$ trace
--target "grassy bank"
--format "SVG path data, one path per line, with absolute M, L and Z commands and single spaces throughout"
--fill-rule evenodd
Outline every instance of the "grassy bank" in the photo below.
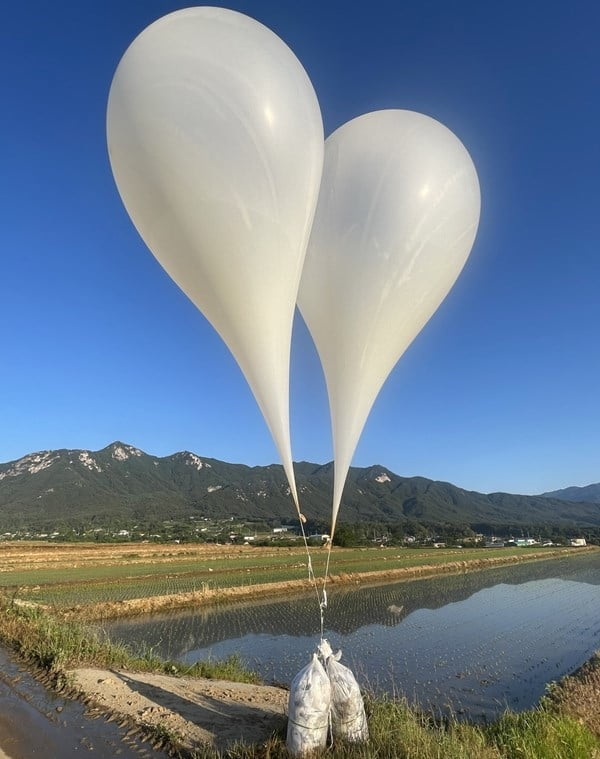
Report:
M 313 755 L 312 759 L 595 759 L 600 756 L 600 742 L 592 732 L 572 717 L 542 706 L 519 714 L 508 713 L 495 723 L 487 726 L 470 725 L 456 722 L 436 723 L 402 701 L 371 700 L 367 698 L 366 703 L 370 735 L 369 742 L 361 745 L 341 744 Z M 239 747 L 224 756 L 228 759 L 289 759 L 283 738 L 274 738 L 265 745 L 256 747 Z M 208 751 L 196 751 L 191 755 L 196 759 L 214 759 L 215 754 Z
M 257 683 L 259 679 L 256 674 L 247 670 L 236 656 L 217 662 L 206 661 L 187 666 L 177 662 L 162 660 L 149 650 L 139 655 L 134 655 L 126 646 L 112 643 L 104 639 L 78 622 L 61 619 L 37 606 L 31 606 L 5 596 L 0 599 L 0 643 L 17 653 L 19 657 L 49 678 L 61 682 L 64 671 L 81 666 L 153 672 L 194 677 L 219 678 L 240 682 Z
M 574 676 L 555 686 L 539 707 L 519 714 L 508 713 L 495 723 L 488 725 L 468 725 L 452 721 L 438 723 L 400 700 L 366 698 L 371 740 L 365 745 L 338 745 L 318 755 L 330 759 L 593 759 L 600 756 L 600 727 L 598 689 L 600 681 L 600 658 L 596 657 Z M 96 637 L 80 623 L 65 621 L 42 609 L 25 606 L 5 596 L 0 602 L 0 642 L 18 653 L 23 660 L 28 662 L 55 688 L 68 692 L 70 687 L 66 670 L 82 666 L 126 670 L 147 671 L 255 682 L 255 677 L 244 670 L 235 659 L 185 668 L 172 662 L 165 662 L 152 655 L 134 656 L 124 647 L 110 644 Z M 287 759 L 284 736 L 275 736 L 259 746 L 237 746 L 224 755 L 231 759 Z M 216 759 L 215 751 L 207 749 L 185 750 L 177 743 L 177 736 L 159 735 L 154 731 L 147 736 L 164 744 L 176 756 L 188 759 Z
M 563 679 L 549 689 L 548 702 L 557 710 L 568 714 L 587 726 L 596 736 L 600 737 L 600 651 L 571 676 Z

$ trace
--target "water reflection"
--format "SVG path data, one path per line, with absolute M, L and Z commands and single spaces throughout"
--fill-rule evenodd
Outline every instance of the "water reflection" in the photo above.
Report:
M 514 708 L 525 708 L 539 699 L 547 682 L 577 667 L 600 645 L 600 556 L 588 555 L 431 579 L 366 587 L 331 587 L 326 636 L 335 647 L 343 647 L 345 661 L 351 663 L 362 682 L 378 692 L 402 693 L 420 704 L 442 711 L 449 709 L 472 716 L 492 716 L 507 704 Z M 266 679 L 286 683 L 306 661 L 315 644 L 319 623 L 314 594 L 290 598 L 241 603 L 113 623 L 107 629 L 112 640 L 144 642 L 164 656 L 187 662 L 238 653 Z

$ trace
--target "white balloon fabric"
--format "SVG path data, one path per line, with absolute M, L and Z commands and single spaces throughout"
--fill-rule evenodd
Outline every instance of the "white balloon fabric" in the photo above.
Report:
M 120 61 L 110 89 L 107 118 L 108 145 L 113 174 L 123 202 L 140 235 L 166 271 L 208 319 L 233 353 L 255 396 L 278 449 L 295 502 L 298 507 L 291 453 L 289 423 L 289 369 L 291 337 L 295 302 L 321 179 L 324 146 L 322 120 L 315 92 L 303 67 L 288 47 L 269 29 L 243 14 L 217 7 L 194 7 L 171 13 L 152 24 L 135 39 Z
M 299 292 L 298 305 L 316 345 L 324 371 L 330 404 L 335 468 L 331 536 L 335 529 L 343 488 L 356 446 L 373 403 L 394 365 L 444 299 L 463 267 L 475 239 L 480 209 L 480 192 L 476 171 L 467 150 L 451 131 L 430 117 L 406 110 L 387 110 L 365 114 L 343 125 L 325 141 L 325 159 L 320 194 Z

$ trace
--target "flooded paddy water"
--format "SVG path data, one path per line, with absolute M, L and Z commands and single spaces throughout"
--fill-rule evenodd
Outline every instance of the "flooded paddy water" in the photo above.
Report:
M 600 647 L 600 551 L 585 554 L 448 576 L 371 586 L 330 586 L 325 635 L 334 647 L 343 649 L 343 661 L 352 667 L 362 685 L 380 694 L 402 695 L 425 708 L 473 719 L 491 719 L 508 707 L 519 710 L 533 706 L 544 693 L 547 683 L 575 670 Z M 319 616 L 314 593 L 237 603 L 107 622 L 103 627 L 111 640 L 153 649 L 156 654 L 190 664 L 198 660 L 217 659 L 236 653 L 267 682 L 288 683 L 313 652 L 319 636 Z

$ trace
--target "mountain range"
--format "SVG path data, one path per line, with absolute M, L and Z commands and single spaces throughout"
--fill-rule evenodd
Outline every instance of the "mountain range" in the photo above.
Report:
M 152 456 L 133 446 L 117 441 L 99 451 L 61 449 L 30 454 L 16 461 L 0 464 L 0 529 L 13 529 L 35 524 L 77 520 L 96 521 L 99 525 L 103 520 L 119 517 L 146 521 L 195 517 L 293 521 L 295 512 L 282 466 L 276 465 L 251 467 L 223 462 L 185 451 L 164 457 Z M 574 498 L 571 489 L 541 496 L 528 496 L 503 493 L 484 494 L 420 477 L 402 477 L 379 465 L 363 468 L 351 467 L 339 518 L 346 522 L 370 521 L 391 523 L 411 520 L 426 523 L 513 525 L 555 524 L 600 527 L 600 484 L 585 489 L 588 500 Z M 302 510 L 309 519 L 329 524 L 333 465 L 299 462 L 294 465 Z
M 600 483 L 597 483 L 582 487 L 575 486 L 542 494 L 544 497 L 561 499 L 576 502 L 588 502 L 600 504 Z

